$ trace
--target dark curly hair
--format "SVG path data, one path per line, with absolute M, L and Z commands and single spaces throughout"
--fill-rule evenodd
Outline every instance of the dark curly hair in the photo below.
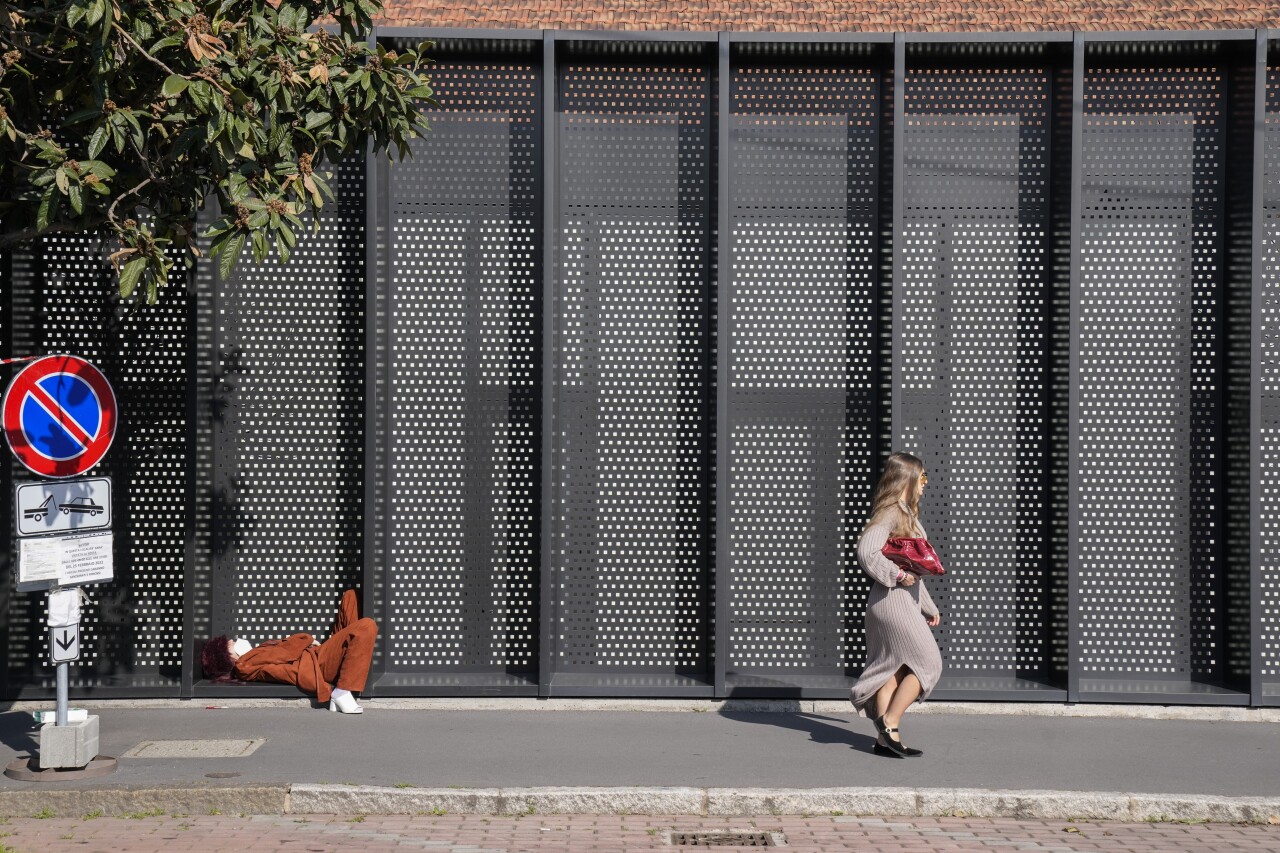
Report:
M 201 668 L 205 678 L 211 680 L 226 678 L 232 672 L 233 664 L 229 648 L 229 638 L 225 635 L 220 635 L 205 642 L 201 651 Z

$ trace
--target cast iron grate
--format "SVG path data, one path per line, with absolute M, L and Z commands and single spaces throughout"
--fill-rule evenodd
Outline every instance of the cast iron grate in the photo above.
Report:
M 778 846 L 771 832 L 671 832 L 671 845 L 676 846 L 740 846 L 755 847 Z

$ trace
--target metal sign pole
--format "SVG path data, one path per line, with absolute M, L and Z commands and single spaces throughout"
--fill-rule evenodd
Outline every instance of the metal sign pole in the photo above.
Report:
M 68 726 L 69 662 L 61 662 L 56 665 L 56 701 L 55 726 Z

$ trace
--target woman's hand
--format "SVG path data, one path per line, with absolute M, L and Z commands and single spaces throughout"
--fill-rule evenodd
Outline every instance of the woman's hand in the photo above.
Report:
M 940 614 L 936 614 L 932 616 L 925 615 L 926 623 L 931 627 L 937 627 L 940 623 Z
M 910 572 L 903 572 L 904 576 L 899 582 L 900 585 L 907 587 L 913 586 L 916 581 L 916 576 Z

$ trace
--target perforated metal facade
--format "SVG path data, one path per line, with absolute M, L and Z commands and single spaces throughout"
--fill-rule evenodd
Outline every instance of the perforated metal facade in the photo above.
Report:
M 226 631 L 261 640 L 302 630 L 324 634 L 342 588 L 356 585 L 382 629 L 372 692 L 403 695 L 844 696 L 865 660 L 862 614 L 869 586 L 853 555 L 884 454 L 900 448 L 921 454 L 929 471 L 923 519 L 950 572 L 928 583 L 942 611 L 943 697 L 1280 705 L 1279 391 L 1273 385 L 1280 223 L 1280 38 L 1263 33 L 805 37 L 762 34 L 433 33 L 380 31 L 389 45 L 436 35 L 431 131 L 402 163 L 378 157 L 337 167 L 338 198 L 288 266 L 243 264 L 230 282 L 203 264 L 145 317 L 112 311 L 99 249 L 65 236 L 3 258 L 0 330 L 7 355 L 74 350 L 103 366 L 121 398 L 125 426 L 103 468 L 116 482 L 117 581 L 94 590 L 72 689 L 98 695 L 290 694 L 291 688 L 205 684 L 194 653 L 205 636 Z M 48 694 L 42 597 L 14 591 L 0 587 L 6 696 Z M 5 507 L 24 474 L 5 465 Z
M 385 604 L 388 686 L 409 690 L 416 685 L 460 686 L 495 679 L 513 688 L 537 684 L 537 513 L 541 427 L 540 365 L 541 173 L 541 73 L 531 44 L 481 50 L 464 42 L 444 41 L 432 73 L 438 106 L 427 112 L 433 133 L 413 146 L 413 159 L 395 165 L 378 207 L 389 281 L 388 366 L 384 405 L 388 421 Z
M 888 278 L 879 254 L 886 163 L 881 142 L 891 101 L 884 70 L 892 55 L 880 45 L 825 46 L 803 64 L 784 45 L 735 45 L 731 58 L 728 167 L 727 279 L 726 311 L 729 333 L 721 349 L 728 363 L 720 375 L 727 384 L 720 420 L 725 436 L 727 540 L 721 562 L 725 609 L 726 676 L 731 692 L 839 685 L 866 657 L 860 619 L 869 584 L 851 558 L 878 464 L 879 419 L 884 408 L 886 377 L 878 359 L 882 301 Z
M 1063 436 L 1051 423 L 1052 370 L 1067 359 L 1058 331 L 1067 319 L 1054 295 L 1064 283 L 1052 264 L 1061 218 L 1054 215 L 1070 201 L 1056 193 L 1050 167 L 1064 140 L 1058 104 L 1070 98 L 1069 54 L 1058 46 L 1012 44 L 939 50 L 916 46 L 908 50 L 903 102 L 900 248 L 895 273 L 895 446 L 918 451 L 929 471 L 929 487 L 922 520 L 931 538 L 947 552 L 951 575 L 929 582 L 934 600 L 949 616 L 938 636 L 948 674 L 966 684 L 994 690 L 1036 691 L 1050 684 L 1049 638 L 1057 628 L 1050 601 L 1066 568 L 1049 560 L 1050 483 L 1066 474 L 1053 444 Z
M 551 636 L 551 687 L 568 691 L 628 681 L 618 676 L 645 674 L 634 686 L 679 691 L 709 683 L 710 511 L 707 486 L 710 475 L 711 289 L 709 246 L 713 192 L 711 57 L 704 44 L 560 44 L 556 69 L 556 184 L 555 287 L 551 303 L 553 338 L 547 342 L 552 365 L 549 475 L 552 479 L 548 525 Z

